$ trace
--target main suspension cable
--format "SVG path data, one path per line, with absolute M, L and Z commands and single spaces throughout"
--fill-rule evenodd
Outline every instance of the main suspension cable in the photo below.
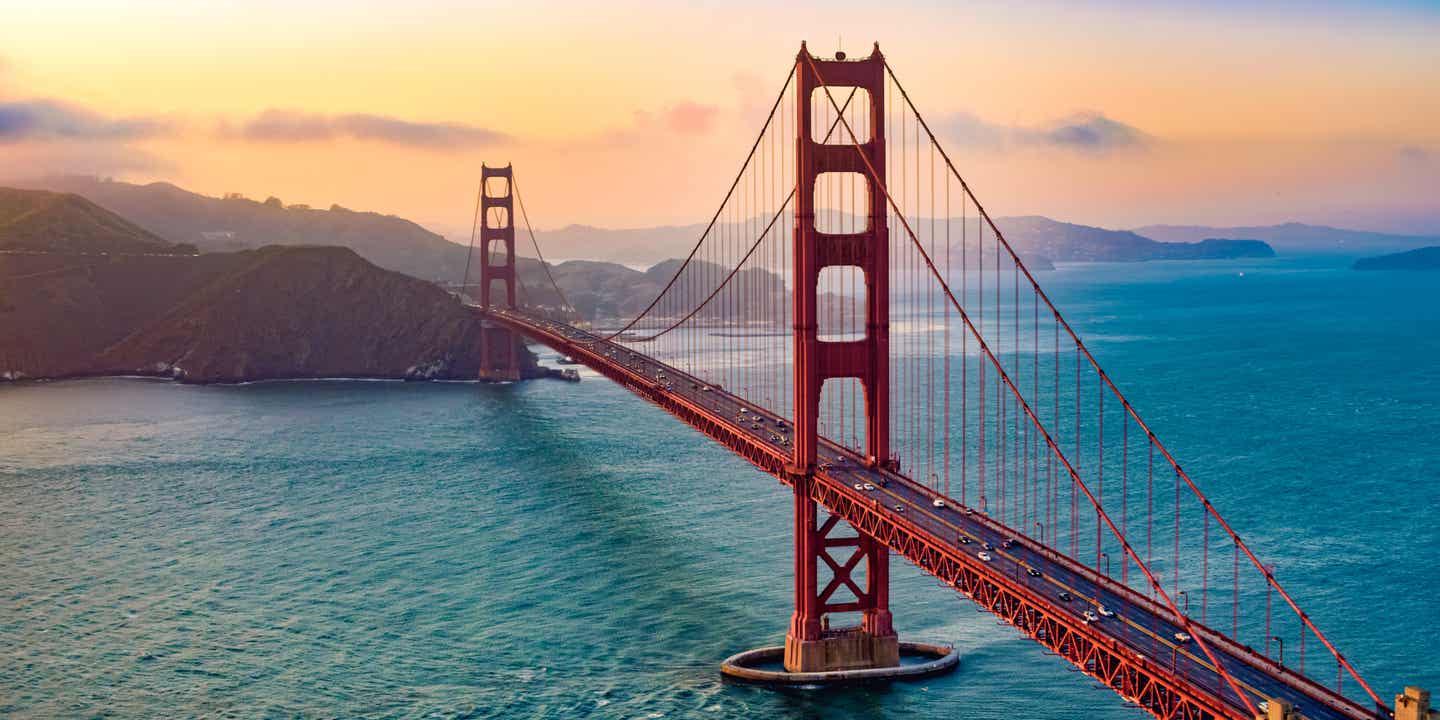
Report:
M 484 188 L 483 178 L 477 191 L 474 214 L 472 216 L 472 231 L 471 231 L 464 273 L 461 280 L 460 287 L 460 292 L 462 297 L 466 294 L 468 285 L 468 278 L 476 235 L 479 225 L 480 209 Z M 481 301 L 483 305 L 483 297 Z
M 588 342 L 607 342 L 630 330 L 652 311 L 682 276 L 716 225 L 721 214 L 728 205 L 762 141 L 795 75 L 795 69 L 792 67 L 768 115 L 745 160 L 735 177 L 724 198 L 699 238 L 677 270 L 653 300 L 634 318 L 621 328 L 608 335 Z
M 841 121 L 850 137 L 852 145 L 865 166 L 870 177 L 881 189 L 891 207 L 896 213 L 916 249 L 969 330 L 977 337 L 981 350 L 995 368 L 999 379 L 1008 388 L 1031 421 L 1044 436 L 1052 451 L 1067 469 L 1075 485 L 1083 492 L 1116 537 L 1120 540 L 1122 547 L 1139 564 L 1139 558 L 1087 485 L 1063 454 L 988 345 L 979 334 L 971 319 L 952 292 L 947 281 L 940 275 L 932 259 L 897 205 L 869 158 L 863 150 L 853 130 L 843 117 Z M 1217 672 L 1245 706 L 1250 715 L 1258 714 L 1255 706 L 1239 687 L 1202 637 L 1196 633 L 1191 622 L 1159 584 L 1148 567 L 1140 566 L 1142 570 L 1182 625 L 1195 639 Z M 801 54 L 817 78 L 821 75 L 813 57 L 806 53 Z M 833 107 L 839 108 L 827 85 L 821 84 L 828 100 Z
M 1385 708 L 1384 704 L 1370 686 L 1315 624 L 1248 546 L 1216 510 L 1198 486 L 1145 422 L 1084 344 L 1027 268 L 1021 262 L 1018 255 L 981 204 L 933 133 L 891 68 L 886 61 L 885 68 L 905 102 L 925 130 L 932 143 L 939 149 L 943 159 L 998 240 L 1024 274 L 1037 296 L 1045 303 L 1057 322 L 1067 333 L 1113 395 L 1119 400 L 1126 411 L 1184 482 L 1252 563 L 1263 575 L 1268 585 L 1274 588 L 1301 619 L 1303 623 L 1324 645 L 1365 691 L 1378 707 Z
M 793 200 L 796 192 L 793 187 L 783 202 L 740 260 L 706 298 L 693 309 L 681 318 L 663 329 L 646 336 L 630 339 L 634 342 L 649 342 L 666 335 L 694 317 L 706 307 L 729 283 L 740 271 L 755 252 Z M 839 119 L 829 127 L 824 139 L 827 142 L 839 124 Z M 847 108 L 855 96 L 858 88 L 853 88 L 843 107 Z
M 549 264 L 545 260 L 528 218 L 518 184 L 512 171 L 511 183 L 528 234 L 541 266 L 560 300 L 562 311 L 568 311 L 572 316 L 577 315 L 575 308 L 569 303 L 550 270 Z

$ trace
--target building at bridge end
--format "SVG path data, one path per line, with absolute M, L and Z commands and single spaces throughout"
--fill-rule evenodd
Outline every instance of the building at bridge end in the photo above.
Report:
M 1407 686 L 1402 693 L 1396 695 L 1394 716 L 1395 720 L 1440 720 L 1440 710 L 1430 709 L 1430 691 L 1414 686 Z
M 1394 720 L 1440 720 L 1440 710 L 1432 709 L 1430 705 L 1431 697 L 1429 691 L 1416 686 L 1407 686 L 1404 691 L 1395 696 Z M 1269 699 L 1265 704 L 1264 710 L 1255 716 L 1255 720 L 1306 720 L 1305 715 L 1288 702 L 1277 699 Z

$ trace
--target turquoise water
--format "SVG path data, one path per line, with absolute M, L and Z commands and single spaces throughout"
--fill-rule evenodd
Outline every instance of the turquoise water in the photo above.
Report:
M 200 388 L 136 379 L 0 386 L 0 714 L 20 717 L 758 717 L 1137 718 L 1138 711 L 901 561 L 894 564 L 894 610 L 902 635 L 956 643 L 965 659 L 956 675 L 881 689 L 780 692 L 721 683 L 715 666 L 729 653 L 781 639 L 790 601 L 788 492 L 773 480 L 626 392 L 593 377 L 577 386 L 553 381 L 508 386 L 317 381 Z M 1384 696 L 1411 682 L 1440 690 L 1440 594 L 1433 589 L 1440 553 L 1440 279 L 1433 274 L 1350 273 L 1343 259 L 1291 259 L 1238 263 L 1069 266 L 1041 278 L 1106 367 L 1223 511 Z

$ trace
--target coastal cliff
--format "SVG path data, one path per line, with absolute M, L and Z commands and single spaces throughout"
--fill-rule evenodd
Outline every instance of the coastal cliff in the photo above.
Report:
M 292 378 L 354 377 L 408 379 L 475 379 L 481 324 L 474 312 L 431 283 L 376 267 L 346 247 L 271 246 L 249 251 L 192 256 L 166 255 L 25 254 L 0 256 L 0 377 L 8 379 L 119 375 L 159 376 L 200 383 Z M 522 378 L 547 375 L 530 352 L 521 350 Z

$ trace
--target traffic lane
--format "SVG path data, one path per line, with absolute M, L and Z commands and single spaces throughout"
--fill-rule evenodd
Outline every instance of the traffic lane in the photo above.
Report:
M 1089 579 L 1034 553 L 1030 547 L 1022 542 L 1008 551 L 1002 547 L 1007 533 L 957 511 L 952 519 L 980 542 L 987 542 L 998 549 L 989 551 L 992 557 L 991 565 L 998 566 L 1002 573 L 1040 594 L 1051 593 L 1057 596 L 1061 589 L 1072 594 L 1074 600 L 1055 603 L 1083 621 L 1087 609 L 1098 614 L 1099 605 L 1106 604 L 1098 586 Z M 1174 671 L 1205 687 L 1218 696 L 1222 696 L 1221 689 L 1229 690 L 1228 686 L 1209 663 L 1168 639 L 1175 629 L 1161 623 L 1157 616 L 1141 613 L 1153 629 L 1147 634 L 1125 617 L 1103 618 L 1089 623 L 1106 636 L 1122 641 L 1129 650 L 1144 659 L 1147 649 L 1155 662 L 1163 662 L 1163 658 L 1153 657 L 1164 652 L 1155 650 L 1156 645 L 1169 648 L 1172 656 L 1170 664 Z M 948 539 L 947 535 L 925 520 L 931 511 L 920 510 L 915 517 L 922 518 L 918 524 L 937 536 Z M 902 493 L 906 499 L 917 506 L 916 496 L 923 500 L 925 492 Z M 1020 572 L 1025 567 L 1035 567 L 1042 572 L 1042 577 L 1036 578 Z M 1113 611 L 1119 604 L 1112 597 L 1107 606 Z M 951 542 L 961 552 L 967 551 Z M 1228 668 L 1232 663 L 1222 659 Z M 945 512 L 938 507 L 934 512 Z M 1233 697 L 1233 692 L 1223 693 Z
M 1084 576 L 1074 574 L 1042 557 L 1026 562 L 1019 556 L 1024 553 L 1033 555 L 1028 545 L 1020 543 L 1007 552 L 1002 544 L 1008 536 L 1002 528 L 993 527 L 952 507 L 928 509 L 935 494 L 903 482 L 881 487 L 874 480 L 879 474 L 861 466 L 851 466 L 837 472 L 833 467 L 831 472 L 840 481 L 872 482 L 877 485 L 877 491 L 900 501 L 899 506 L 915 508 L 910 520 L 958 551 L 979 553 L 986 543 L 991 544 L 989 564 L 1018 582 L 1041 594 L 1047 591 L 1058 593 L 1056 586 L 1071 593 L 1076 601 L 1061 603 L 1079 619 L 1084 620 L 1084 612 L 1091 609 L 1090 599 L 1099 596 L 1098 588 Z M 1151 633 L 1148 638 L 1125 622 L 1115 623 L 1116 618 L 1101 618 L 1091 623 L 1105 635 L 1114 638 L 1118 627 L 1121 641 L 1141 658 L 1146 654 L 1135 649 L 1146 639 L 1163 644 L 1171 649 L 1176 672 L 1185 672 L 1194 681 L 1198 680 L 1219 696 L 1222 685 L 1228 692 L 1228 686 L 1205 660 L 1197 658 L 1168 640 L 1160 640 L 1158 633 Z M 982 544 L 978 548 L 964 547 L 948 538 L 962 532 Z M 1021 572 L 1031 566 L 1050 569 L 1047 574 L 1043 569 L 1041 579 Z M 951 510 L 950 523 L 934 516 Z M 1049 583 L 1052 587 L 1035 588 L 1036 583 Z M 1096 599 L 1096 615 L 1102 601 Z M 1231 663 L 1221 659 L 1228 667 Z
M 947 507 L 930 509 L 937 494 L 910 483 L 893 481 L 883 488 L 874 479 L 881 474 L 857 464 L 832 466 L 831 474 L 843 481 L 872 482 L 881 491 L 917 512 L 909 514 L 912 521 L 962 553 L 968 549 L 949 539 L 955 529 L 981 542 L 993 545 L 991 565 L 998 566 L 1017 581 L 1043 594 L 1047 590 L 1059 592 L 1052 587 L 1036 588 L 1037 583 L 1047 583 L 1070 592 L 1080 602 L 1069 608 L 1080 619 L 1086 609 L 1103 604 L 1116 612 L 1117 618 L 1102 618 L 1094 624 L 1104 634 L 1122 641 L 1137 657 L 1163 664 L 1165 649 L 1170 650 L 1172 670 L 1220 697 L 1234 698 L 1234 692 L 1200 650 L 1191 643 L 1175 643 L 1171 638 L 1183 627 L 1108 590 L 1104 586 L 1034 550 L 1028 542 L 1021 541 L 1008 552 L 1002 547 L 1008 528 L 991 526 L 947 503 Z M 1340 719 L 1353 717 L 1277 680 L 1242 656 L 1233 654 L 1225 647 L 1213 642 L 1209 645 L 1232 678 L 1256 702 L 1274 696 L 1311 709 L 1311 717 Z M 1042 570 L 1041 579 L 1019 574 L 1026 565 Z M 932 515 L 949 511 L 952 522 L 931 523 Z M 832 444 L 826 451 L 839 449 Z M 1141 623 L 1131 619 L 1138 614 Z

